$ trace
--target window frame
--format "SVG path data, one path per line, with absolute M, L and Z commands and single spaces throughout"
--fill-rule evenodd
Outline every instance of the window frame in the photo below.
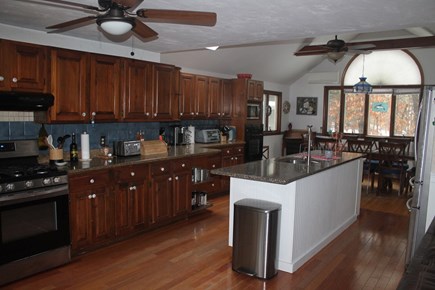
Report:
M 329 90 L 340 90 L 340 106 L 339 129 L 339 133 L 343 133 L 344 129 L 344 113 L 345 95 L 346 91 L 352 90 L 352 86 L 324 86 L 324 93 L 322 127 L 322 135 L 328 135 L 327 129 L 329 96 Z M 419 91 L 419 103 L 423 95 L 424 85 L 398 85 L 396 86 L 373 86 L 374 90 L 376 89 L 387 90 L 391 90 L 392 94 L 391 106 L 390 125 L 389 132 L 390 132 L 388 137 L 399 137 L 399 135 L 394 135 L 395 122 L 396 110 L 396 98 L 399 94 L 394 91 L 401 89 L 414 89 Z M 346 133 L 346 135 L 360 135 L 367 136 L 369 105 L 370 98 L 369 94 L 365 94 L 364 123 L 363 133 L 354 134 Z
M 281 134 L 281 122 L 282 114 L 281 116 L 282 108 L 282 92 L 268 90 L 264 90 L 263 92 L 262 113 L 261 120 L 265 120 L 264 125 L 263 123 L 264 129 L 263 134 L 266 135 L 276 135 Z M 265 115 L 267 111 L 267 107 L 264 105 L 269 103 L 269 96 L 271 95 L 276 96 L 278 97 L 277 106 L 277 126 L 276 130 L 269 131 L 267 130 L 268 126 L 268 117 L 266 116 Z

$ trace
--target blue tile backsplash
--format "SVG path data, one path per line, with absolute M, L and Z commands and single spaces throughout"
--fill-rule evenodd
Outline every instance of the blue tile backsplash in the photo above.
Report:
M 182 126 L 194 126 L 199 129 L 219 128 L 219 120 L 190 120 L 186 121 L 165 123 L 155 122 L 129 123 L 107 123 L 85 124 L 46 124 L 45 126 L 47 133 L 52 135 L 55 141 L 60 136 L 68 134 L 76 133 L 77 137 L 77 142 L 80 148 L 80 134 L 86 131 L 90 136 L 90 145 L 91 149 L 95 149 L 99 148 L 100 137 L 105 135 L 107 144 L 111 144 L 115 141 L 120 140 L 135 140 L 136 133 L 140 131 L 144 133 L 145 140 L 158 140 L 160 128 L 164 128 L 166 137 L 170 140 L 171 136 L 171 126 L 177 125 Z M 0 141 L 5 140 L 37 139 L 42 124 L 28 121 L 12 121 L 10 122 L 0 122 Z M 69 146 L 71 139 L 68 139 L 65 146 Z

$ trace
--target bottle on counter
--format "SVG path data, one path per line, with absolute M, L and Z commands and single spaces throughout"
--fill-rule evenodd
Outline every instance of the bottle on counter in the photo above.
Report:
M 70 145 L 70 162 L 77 162 L 78 160 L 78 147 L 76 141 L 76 137 L 75 133 L 72 133 L 72 141 Z

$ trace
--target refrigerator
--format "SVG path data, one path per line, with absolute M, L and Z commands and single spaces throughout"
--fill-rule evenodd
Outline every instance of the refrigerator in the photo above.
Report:
M 413 192 L 412 196 L 407 202 L 407 206 L 410 213 L 407 248 L 406 250 L 405 265 L 408 265 L 420 243 L 426 231 L 427 226 L 426 223 L 427 219 L 431 172 L 432 168 L 432 155 L 434 143 L 435 115 L 435 96 L 433 92 L 434 87 L 425 87 L 423 97 L 420 103 L 419 112 L 417 120 L 417 126 L 414 141 L 415 163 L 416 168 L 415 177 L 411 179 L 411 185 L 413 182 Z

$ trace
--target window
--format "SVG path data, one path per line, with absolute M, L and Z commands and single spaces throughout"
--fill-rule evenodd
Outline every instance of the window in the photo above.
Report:
M 375 88 L 372 93 L 368 94 L 355 93 L 351 92 L 352 88 L 346 87 L 342 90 L 332 87 L 325 87 L 325 97 L 324 104 L 326 104 L 324 120 L 323 121 L 324 135 L 328 132 L 343 132 L 349 134 L 353 134 L 386 137 L 395 136 L 414 136 L 419 103 L 420 91 L 420 87 L 396 88 Z M 342 109 L 340 104 L 344 104 Z
M 324 112 L 322 133 L 333 132 L 342 132 L 348 134 L 364 135 L 384 137 L 401 136 L 413 136 L 416 129 L 416 122 L 420 98 L 424 77 L 421 71 L 421 67 L 416 58 L 407 50 L 395 50 L 393 51 L 377 51 L 365 56 L 357 55 L 347 64 L 341 86 L 331 87 L 325 87 L 324 96 Z M 353 93 L 353 86 L 361 75 L 367 76 L 367 80 L 373 87 L 373 91 L 369 94 Z
M 264 125 L 264 134 L 276 134 L 281 132 L 280 124 L 281 122 L 281 107 L 282 93 L 280 92 L 266 91 L 265 89 L 263 97 L 262 112 L 263 112 L 262 121 Z

